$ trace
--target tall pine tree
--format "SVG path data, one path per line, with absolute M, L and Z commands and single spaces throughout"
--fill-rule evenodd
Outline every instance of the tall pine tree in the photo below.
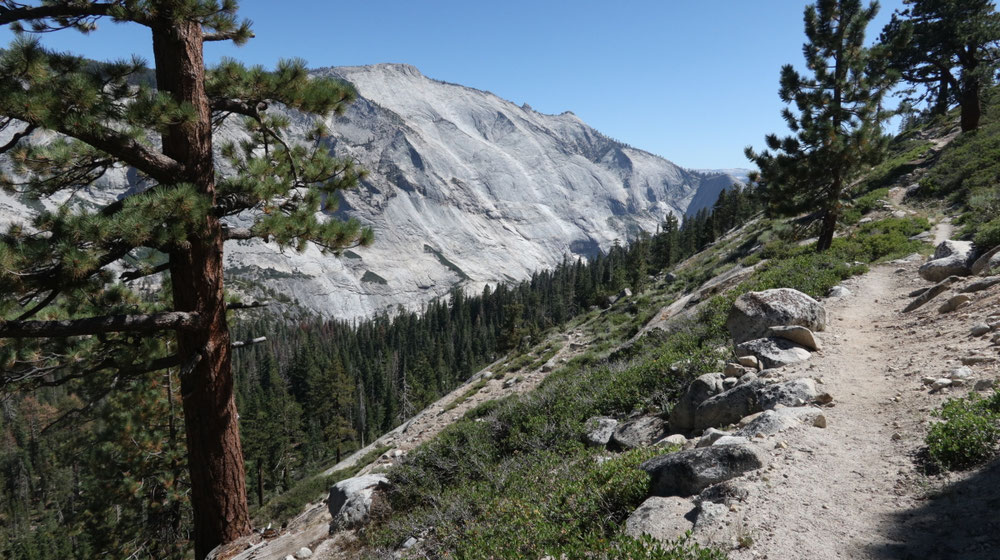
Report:
M 788 214 L 810 211 L 821 220 L 817 249 L 822 252 L 831 246 L 843 202 L 858 174 L 868 166 L 877 163 L 883 155 L 888 139 L 882 132 L 881 125 L 887 116 L 880 105 L 892 79 L 883 73 L 873 72 L 864 43 L 866 28 L 878 11 L 877 2 L 863 9 L 860 0 L 822 0 L 805 8 L 805 30 L 808 40 L 803 49 L 806 65 L 813 76 L 803 76 L 790 63 L 782 68 L 779 94 L 782 102 L 795 104 L 798 114 L 787 108 L 783 110 L 783 117 L 794 134 L 783 139 L 771 134 L 766 137 L 767 150 L 759 154 L 750 147 L 746 149 L 747 157 L 759 167 L 764 185 L 764 195 L 771 210 Z
M 895 13 L 881 35 L 889 63 L 900 72 L 903 79 L 914 86 L 924 86 L 929 96 L 934 98 L 932 113 L 943 114 L 955 98 L 961 108 L 961 125 L 963 132 L 978 128 L 982 111 L 981 94 L 985 86 L 993 83 L 997 64 L 1000 60 L 1000 17 L 992 0 L 905 0 L 906 8 Z
M 202 58 L 205 41 L 245 41 L 252 36 L 248 22 L 238 20 L 235 0 L 45 0 L 31 3 L 1 0 L 0 24 L 11 24 L 19 37 L 0 57 L 0 124 L 9 139 L 0 149 L 15 163 L 15 175 L 1 178 L 3 186 L 29 199 L 62 199 L 116 168 L 128 167 L 140 178 L 135 191 L 97 209 L 64 204 L 0 235 L 0 319 L 2 385 L 27 387 L 65 383 L 83 384 L 97 400 L 151 371 L 178 367 L 187 443 L 196 558 L 203 558 L 213 547 L 251 532 L 231 370 L 231 348 L 223 279 L 223 246 L 227 240 L 261 238 L 302 249 L 311 241 L 332 252 L 371 241 L 371 233 L 354 222 L 327 220 L 318 212 L 342 189 L 355 186 L 360 172 L 329 154 L 319 121 L 305 144 L 287 138 L 287 120 L 267 109 L 275 103 L 307 113 L 326 114 L 342 110 L 355 94 L 347 85 L 329 80 L 310 80 L 301 62 L 281 62 L 274 73 L 228 61 L 207 71 Z M 29 34 L 71 29 L 90 33 L 101 20 L 141 25 L 150 31 L 154 56 L 152 77 L 141 59 L 99 64 L 47 50 Z M 150 305 L 129 296 L 120 283 L 158 272 L 169 272 L 170 302 L 164 306 Z M 226 124 L 245 130 L 243 141 L 220 146 L 235 174 L 216 178 L 212 131 Z M 226 227 L 226 218 L 239 214 L 255 217 L 250 228 Z M 49 142 L 36 142 L 45 131 L 59 133 Z

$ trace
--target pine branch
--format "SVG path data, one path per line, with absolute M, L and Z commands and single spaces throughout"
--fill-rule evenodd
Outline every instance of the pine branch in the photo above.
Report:
M 167 312 L 152 314 L 117 315 L 68 320 L 44 321 L 0 321 L 0 338 L 28 338 L 61 337 L 89 335 L 116 332 L 146 332 L 183 329 L 197 326 L 200 317 L 197 313 L 181 312 Z
M 35 306 L 22 314 L 16 318 L 16 321 L 23 321 L 33 316 L 49 304 L 59 295 L 60 291 L 59 289 L 52 289 L 48 295 Z
M 24 138 L 30 135 L 33 131 L 37 129 L 36 125 L 29 124 L 25 129 L 12 135 L 11 139 L 7 143 L 0 147 L 0 154 L 5 153 L 13 148 Z
M 124 272 L 119 277 L 119 281 L 124 282 L 132 281 L 137 279 L 154 275 L 169 270 L 170 266 L 170 262 L 166 262 L 150 269 L 140 269 Z
M 51 4 L 39 6 L 31 6 L 16 4 L 16 8 L 0 7 L 0 26 L 21 21 L 34 21 L 46 19 L 81 19 L 91 17 L 109 16 L 113 9 L 119 6 L 119 2 L 103 3 L 94 3 L 68 2 L 61 4 Z M 13 3 L 4 3 L 9 5 Z
M 203 41 L 206 42 L 232 40 L 238 42 L 245 41 L 256 36 L 251 32 L 247 33 L 240 29 L 239 29 L 227 32 L 221 32 L 207 33 L 203 35 Z
M 227 304 L 227 310 L 241 310 L 258 308 L 265 307 L 271 305 L 271 302 L 267 301 L 260 302 L 245 303 L 241 302 L 235 302 Z
M 261 343 L 266 342 L 267 338 L 263 336 L 243 341 L 235 341 L 231 343 L 231 348 L 240 348 L 250 346 Z

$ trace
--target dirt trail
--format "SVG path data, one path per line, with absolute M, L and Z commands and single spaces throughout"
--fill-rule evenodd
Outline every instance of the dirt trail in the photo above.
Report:
M 1000 540 L 993 522 L 978 518 L 985 512 L 960 496 L 964 492 L 992 510 L 1000 500 L 996 482 L 1000 475 L 977 473 L 952 476 L 949 480 L 930 479 L 919 473 L 915 458 L 923 444 L 930 413 L 948 397 L 929 393 L 920 379 L 925 376 L 940 377 L 961 364 L 958 358 L 974 351 L 996 357 L 996 349 L 987 349 L 988 341 L 969 338 L 969 326 L 997 310 L 1000 294 L 983 295 L 967 310 L 945 315 L 937 314 L 937 299 L 913 314 L 901 315 L 908 291 L 926 284 L 915 274 L 919 262 L 878 265 L 870 273 L 843 283 L 854 293 L 844 298 L 825 302 L 830 316 L 828 329 L 821 336 L 825 348 L 809 361 L 785 369 L 783 378 L 812 377 L 822 382 L 821 389 L 835 396 L 834 406 L 825 409 L 828 428 L 801 428 L 778 434 L 760 443 L 772 452 L 771 466 L 747 478 L 750 497 L 730 515 L 728 531 L 714 535 L 718 541 L 730 543 L 740 540 L 753 545 L 733 553 L 735 559 L 764 558 L 783 559 L 996 558 Z M 993 379 L 998 374 L 995 363 L 973 366 L 978 380 Z M 985 490 L 970 481 L 982 476 L 991 477 Z M 930 499 L 932 488 L 945 498 Z

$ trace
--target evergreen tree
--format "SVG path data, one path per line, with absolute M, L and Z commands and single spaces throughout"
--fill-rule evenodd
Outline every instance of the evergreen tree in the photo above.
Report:
M 0 125 L 10 140 L 0 148 L 15 164 L 15 175 L 1 178 L 3 186 L 30 199 L 65 196 L 117 167 L 128 166 L 142 179 L 135 192 L 95 209 L 63 204 L 34 218 L 28 227 L 17 223 L 0 237 L 0 336 L 9 339 L 0 349 L 4 385 L 14 383 L 28 390 L 43 384 L 74 383 L 95 401 L 133 384 L 149 372 L 178 367 L 186 434 L 196 559 L 204 557 L 213 547 L 251 532 L 231 370 L 231 346 L 223 279 L 223 245 L 227 240 L 261 238 L 302 250 L 311 240 L 330 252 L 371 241 L 371 233 L 355 223 L 321 218 L 322 205 L 338 200 L 335 191 L 356 185 L 360 173 L 349 163 L 330 157 L 319 123 L 304 144 L 289 141 L 286 120 L 267 110 L 273 102 L 308 113 L 326 114 L 342 110 L 355 93 L 342 82 L 309 79 L 301 61 L 281 62 L 274 73 L 228 61 L 206 71 L 202 52 L 205 41 L 230 40 L 240 44 L 252 36 L 248 22 L 239 22 L 235 0 L 173 0 L 129 1 L 51 0 L 29 3 L 1 0 L 0 24 L 12 24 L 19 37 L 0 56 Z M 141 60 L 96 63 L 49 51 L 28 34 L 69 29 L 91 33 L 101 19 L 144 26 L 151 32 L 154 56 L 152 78 Z M 120 283 L 158 272 L 169 272 L 169 304 L 157 307 L 131 297 Z M 246 133 L 244 141 L 221 146 L 220 152 L 235 172 L 218 179 L 211 133 L 236 117 Z M 226 227 L 225 218 L 246 212 L 257 217 L 249 229 Z M 31 142 L 45 130 L 61 134 L 48 143 Z
M 873 72 L 864 43 L 866 27 L 878 11 L 877 2 L 863 9 L 860 0 L 822 0 L 805 8 L 805 29 L 808 41 L 803 48 L 807 67 L 813 72 L 811 77 L 801 75 L 791 64 L 782 67 L 779 94 L 784 103 L 794 103 L 798 111 L 798 116 L 787 107 L 782 114 L 794 135 L 780 139 L 772 133 L 765 138 L 769 150 L 758 154 L 749 146 L 745 153 L 760 169 L 770 210 L 790 214 L 813 210 L 821 222 L 817 250 L 824 251 L 831 245 L 844 199 L 848 196 L 853 181 L 867 166 L 876 164 L 884 153 L 888 138 L 882 134 L 881 125 L 887 116 L 880 105 L 892 79 Z
M 916 87 L 924 86 L 927 92 L 916 100 L 933 98 L 932 113 L 945 114 L 954 98 L 961 107 L 961 125 L 963 132 L 978 128 L 982 112 L 981 95 L 984 87 L 993 83 L 997 64 L 1000 60 L 1000 17 L 992 0 L 905 0 L 906 8 L 895 13 L 884 29 L 880 38 L 890 66 L 899 72 L 902 79 Z

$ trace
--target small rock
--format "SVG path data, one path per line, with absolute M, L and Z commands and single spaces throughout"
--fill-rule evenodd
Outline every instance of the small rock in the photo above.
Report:
M 995 383 L 994 380 L 987 379 L 983 379 L 976 382 L 974 389 L 975 391 L 980 392 L 991 390 L 994 386 Z
M 930 387 L 931 392 L 939 391 L 947 387 L 950 387 L 953 383 L 951 379 L 945 378 L 935 380 Z
M 842 286 L 837 285 L 830 289 L 827 298 L 839 298 L 846 297 L 852 295 L 852 292 L 846 288 Z
M 728 389 L 734 387 L 738 383 L 739 379 L 735 377 L 728 377 L 723 380 L 723 388 Z
M 724 369 L 723 374 L 728 377 L 740 378 L 747 373 L 751 373 L 749 368 L 738 363 L 727 363 Z M 757 371 L 755 367 L 753 371 Z
M 681 434 L 674 434 L 664 438 L 657 443 L 657 445 L 682 446 L 686 445 L 688 440 Z
M 758 359 L 754 356 L 743 356 L 738 358 L 739 364 L 759 371 L 762 369 L 761 365 Z
M 953 380 L 959 380 L 957 379 L 965 380 L 970 379 L 973 375 L 972 371 L 969 367 L 963 366 L 950 371 L 949 378 Z
M 603 447 L 607 445 L 618 425 L 618 421 L 612 418 L 604 417 L 592 417 L 586 421 L 584 427 L 585 433 L 584 438 L 584 442 L 589 445 L 595 447 Z
M 697 448 L 708 447 L 723 437 L 731 435 L 729 433 L 724 431 L 713 428 L 706 429 L 696 445 Z
M 922 384 L 927 385 L 932 385 L 936 380 L 936 378 L 927 376 L 926 376 L 921 379 Z
M 409 549 L 415 546 L 420 541 L 415 537 L 411 536 L 401 545 L 401 549 Z
M 939 313 L 947 313 L 952 312 L 970 304 L 971 300 L 970 296 L 963 294 L 953 296 L 938 308 Z
M 970 332 L 972 336 L 977 337 L 982 336 L 992 331 L 989 325 L 985 323 L 978 323 L 971 328 Z
M 295 554 L 295 558 L 299 560 L 303 560 L 312 556 L 312 551 L 306 547 L 301 547 Z
M 813 402 L 817 404 L 824 405 L 831 403 L 834 399 L 830 393 L 825 392 L 820 394 L 813 399 Z
M 972 293 L 982 291 L 990 288 L 1000 283 L 1000 275 L 991 277 L 976 281 L 963 288 L 961 291 L 964 293 Z
M 996 358 L 988 356 L 968 355 L 970 356 L 964 356 L 960 358 L 961 362 L 965 365 L 972 365 L 990 363 L 995 362 Z
M 896 432 L 894 432 L 891 437 L 892 440 L 894 441 L 898 441 L 902 439 L 902 435 L 900 433 Z
M 821 346 L 815 337 L 812 331 L 805 327 L 792 325 L 794 326 L 771 326 L 769 336 L 782 338 L 793 342 L 810 350 L 820 350 Z

